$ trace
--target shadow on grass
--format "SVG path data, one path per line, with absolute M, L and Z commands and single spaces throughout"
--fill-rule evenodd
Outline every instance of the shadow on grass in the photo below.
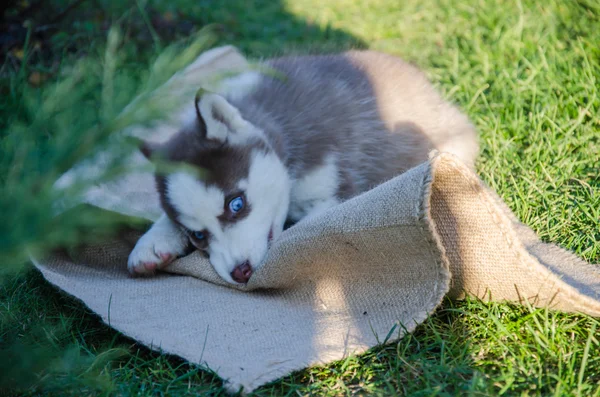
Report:
M 364 42 L 343 31 L 304 20 L 289 13 L 282 1 L 256 0 L 234 0 L 224 3 L 207 0 L 176 0 L 168 2 L 146 1 L 119 2 L 114 0 L 55 0 L 48 2 L 39 0 L 28 2 L 9 1 L 0 8 L 2 19 L 0 23 L 0 62 L 18 66 L 25 56 L 29 66 L 39 67 L 48 72 L 52 67 L 56 68 L 66 54 L 86 54 L 93 50 L 96 44 L 103 41 L 109 28 L 115 23 L 122 27 L 130 43 L 134 44 L 138 58 L 147 56 L 144 51 L 187 37 L 204 26 L 214 25 L 222 44 L 227 43 L 236 45 L 250 56 L 269 56 L 295 50 L 316 52 L 367 47 Z M 37 77 L 35 84 L 43 82 Z

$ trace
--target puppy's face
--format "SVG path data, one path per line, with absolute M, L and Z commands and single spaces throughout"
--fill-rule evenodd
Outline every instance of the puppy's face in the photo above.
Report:
M 169 141 L 157 148 L 144 147 L 143 151 L 149 157 L 155 153 L 170 162 L 190 165 L 201 171 L 198 176 L 183 170 L 156 177 L 163 208 L 169 217 L 182 228 L 197 249 L 206 252 L 216 272 L 225 280 L 232 283 L 246 283 L 253 272 L 263 264 L 270 242 L 282 232 L 289 205 L 290 182 L 287 170 L 277 155 L 264 138 L 264 134 L 242 118 L 238 111 L 220 96 L 209 94 L 200 99 L 197 107 L 198 119 L 189 127 L 183 130 Z

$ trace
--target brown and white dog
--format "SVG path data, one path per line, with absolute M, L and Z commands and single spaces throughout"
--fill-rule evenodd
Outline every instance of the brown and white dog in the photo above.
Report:
M 206 252 L 216 272 L 229 283 L 246 283 L 252 274 L 264 261 L 271 241 L 279 236 L 286 220 L 295 222 L 320 212 L 382 183 L 426 160 L 431 149 L 454 153 L 472 167 L 478 151 L 476 133 L 468 119 L 440 96 L 420 71 L 396 57 L 371 51 L 353 51 L 337 55 L 284 57 L 265 61 L 263 65 L 278 72 L 278 76 L 251 71 L 235 77 L 228 93 L 223 95 L 209 93 L 196 100 L 197 116 L 169 141 L 157 147 L 143 147 L 145 156 L 159 156 L 169 161 L 198 167 L 205 171 L 202 178 L 181 171 L 155 176 L 164 214 L 138 242 L 129 257 L 128 268 L 133 274 L 151 274 L 185 253 L 190 242 L 196 249 Z

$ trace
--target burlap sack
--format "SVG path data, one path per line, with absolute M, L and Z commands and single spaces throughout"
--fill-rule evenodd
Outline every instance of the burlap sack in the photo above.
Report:
M 178 355 L 192 362 L 205 364 L 226 380 L 233 391 L 243 385 L 245 392 L 299 369 L 357 354 L 378 344 L 397 340 L 431 314 L 446 294 L 458 298 L 470 293 L 481 298 L 517 302 L 526 300 L 536 305 L 600 316 L 600 269 L 555 246 L 541 242 L 529 228 L 518 223 L 501 201 L 470 170 L 449 154 L 435 154 L 429 161 L 372 190 L 312 218 L 304 220 L 284 232 L 271 249 L 265 266 L 254 274 L 244 292 L 225 286 L 204 257 L 194 253 L 171 264 L 170 273 L 147 279 L 128 277 L 126 262 L 137 236 L 122 236 L 109 243 L 87 247 L 72 257 L 57 256 L 34 261 L 47 280 L 79 299 L 115 329 L 156 350 Z M 154 219 L 160 211 L 151 176 L 137 175 L 94 188 L 86 197 L 87 202 L 111 211 Z M 246 62 L 233 48 L 214 52 L 210 64 L 225 67 Z M 134 156 L 134 162 L 145 160 Z

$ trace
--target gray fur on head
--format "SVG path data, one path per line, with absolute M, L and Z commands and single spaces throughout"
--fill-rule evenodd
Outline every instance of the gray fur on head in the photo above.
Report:
M 285 163 L 294 179 L 323 164 L 324 158 L 334 154 L 341 177 L 338 198 L 345 199 L 362 192 L 426 160 L 430 149 L 453 152 L 472 168 L 478 151 L 476 132 L 468 118 L 443 99 L 418 69 L 393 56 L 371 51 L 352 51 L 338 55 L 294 56 L 269 60 L 263 63 L 284 75 L 285 79 L 263 76 L 248 95 L 230 97 L 231 103 L 238 108 L 244 118 L 263 130 L 269 142 Z

